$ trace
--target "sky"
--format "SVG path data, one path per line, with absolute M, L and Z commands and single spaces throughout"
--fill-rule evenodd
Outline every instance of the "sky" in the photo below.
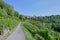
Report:
M 13 6 L 14 8 L 14 10 L 18 11 L 20 14 L 30 16 L 45 16 L 56 15 L 60 15 L 60 0 L 4 0 L 5 2 Z

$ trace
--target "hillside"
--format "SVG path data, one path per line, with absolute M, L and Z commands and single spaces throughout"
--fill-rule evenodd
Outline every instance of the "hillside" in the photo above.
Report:
M 15 29 L 15 27 L 19 22 L 20 21 L 19 18 L 19 13 L 17 11 L 16 12 L 12 6 L 6 3 L 2 0 L 0 0 L 0 33 L 1 35 L 2 31 L 5 31 L 3 30 L 8 28 L 10 30 L 12 30 L 14 27 Z M 3 29 L 3 28 L 4 28 L 5 29 Z
M 26 40 L 60 40 L 60 15 L 54 15 L 41 17 L 39 16 L 33 16 L 33 17 L 21 15 L 16 11 L 14 9 L 12 6 L 6 3 L 2 0 L 0 0 L 0 35 L 3 29 L 3 26 L 6 30 L 8 27 L 10 31 L 14 29 L 19 22 L 21 22 L 21 25 L 25 34 L 25 36 Z
M 34 39 L 36 40 L 60 40 L 60 15 L 53 15 L 51 16 L 39 17 L 34 16 L 36 17 L 27 17 L 26 19 L 22 24 L 25 29 L 23 30 L 28 30 L 32 36 L 33 37 L 31 38 L 29 37 L 26 36 L 26 40 L 35 40 Z M 35 38 L 33 39 L 32 38 Z

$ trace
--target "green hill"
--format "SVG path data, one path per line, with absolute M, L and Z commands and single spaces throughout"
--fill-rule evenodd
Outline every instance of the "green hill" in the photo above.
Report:
M 11 30 L 19 23 L 19 13 L 17 11 L 16 12 L 12 6 L 6 3 L 2 0 L 0 0 L 0 32 L 2 30 L 1 27 L 2 26 L 6 27 L 5 28 L 9 27 L 10 31 Z
M 36 17 L 38 16 L 33 16 L 33 17 L 21 15 L 16 11 L 14 9 L 12 6 L 6 3 L 2 0 L 0 0 L 0 31 L 2 31 L 2 27 L 1 29 L 2 25 L 6 28 L 8 28 L 8 26 L 11 31 L 14 27 L 15 29 L 16 24 L 17 25 L 20 21 L 25 34 L 26 40 L 60 40 L 60 15 L 54 15 L 50 16 L 38 17 L 40 16 Z
M 36 17 L 27 17 L 23 23 L 22 24 L 25 29 L 23 30 L 27 29 L 30 33 L 34 39 L 39 40 L 44 40 L 42 39 L 49 40 L 60 40 L 60 15 L 54 15 L 56 16 L 52 15 L 52 16 L 38 17 L 34 16 Z M 26 36 L 28 40 L 34 40 L 30 38 Z

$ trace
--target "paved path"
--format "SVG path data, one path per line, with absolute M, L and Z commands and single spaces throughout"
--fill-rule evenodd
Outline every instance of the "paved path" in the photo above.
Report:
M 8 40 L 25 40 L 24 34 L 20 25 L 21 24 L 19 24 L 16 29 L 7 39 Z

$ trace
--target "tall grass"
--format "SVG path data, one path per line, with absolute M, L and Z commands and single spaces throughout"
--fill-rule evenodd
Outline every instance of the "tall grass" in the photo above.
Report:
M 11 31 L 18 23 L 18 21 L 17 20 L 7 19 L 0 19 L 0 23 L 2 26 L 3 24 L 6 29 L 8 27 Z M 0 27 L 1 27 L 1 26 L 0 25 Z

